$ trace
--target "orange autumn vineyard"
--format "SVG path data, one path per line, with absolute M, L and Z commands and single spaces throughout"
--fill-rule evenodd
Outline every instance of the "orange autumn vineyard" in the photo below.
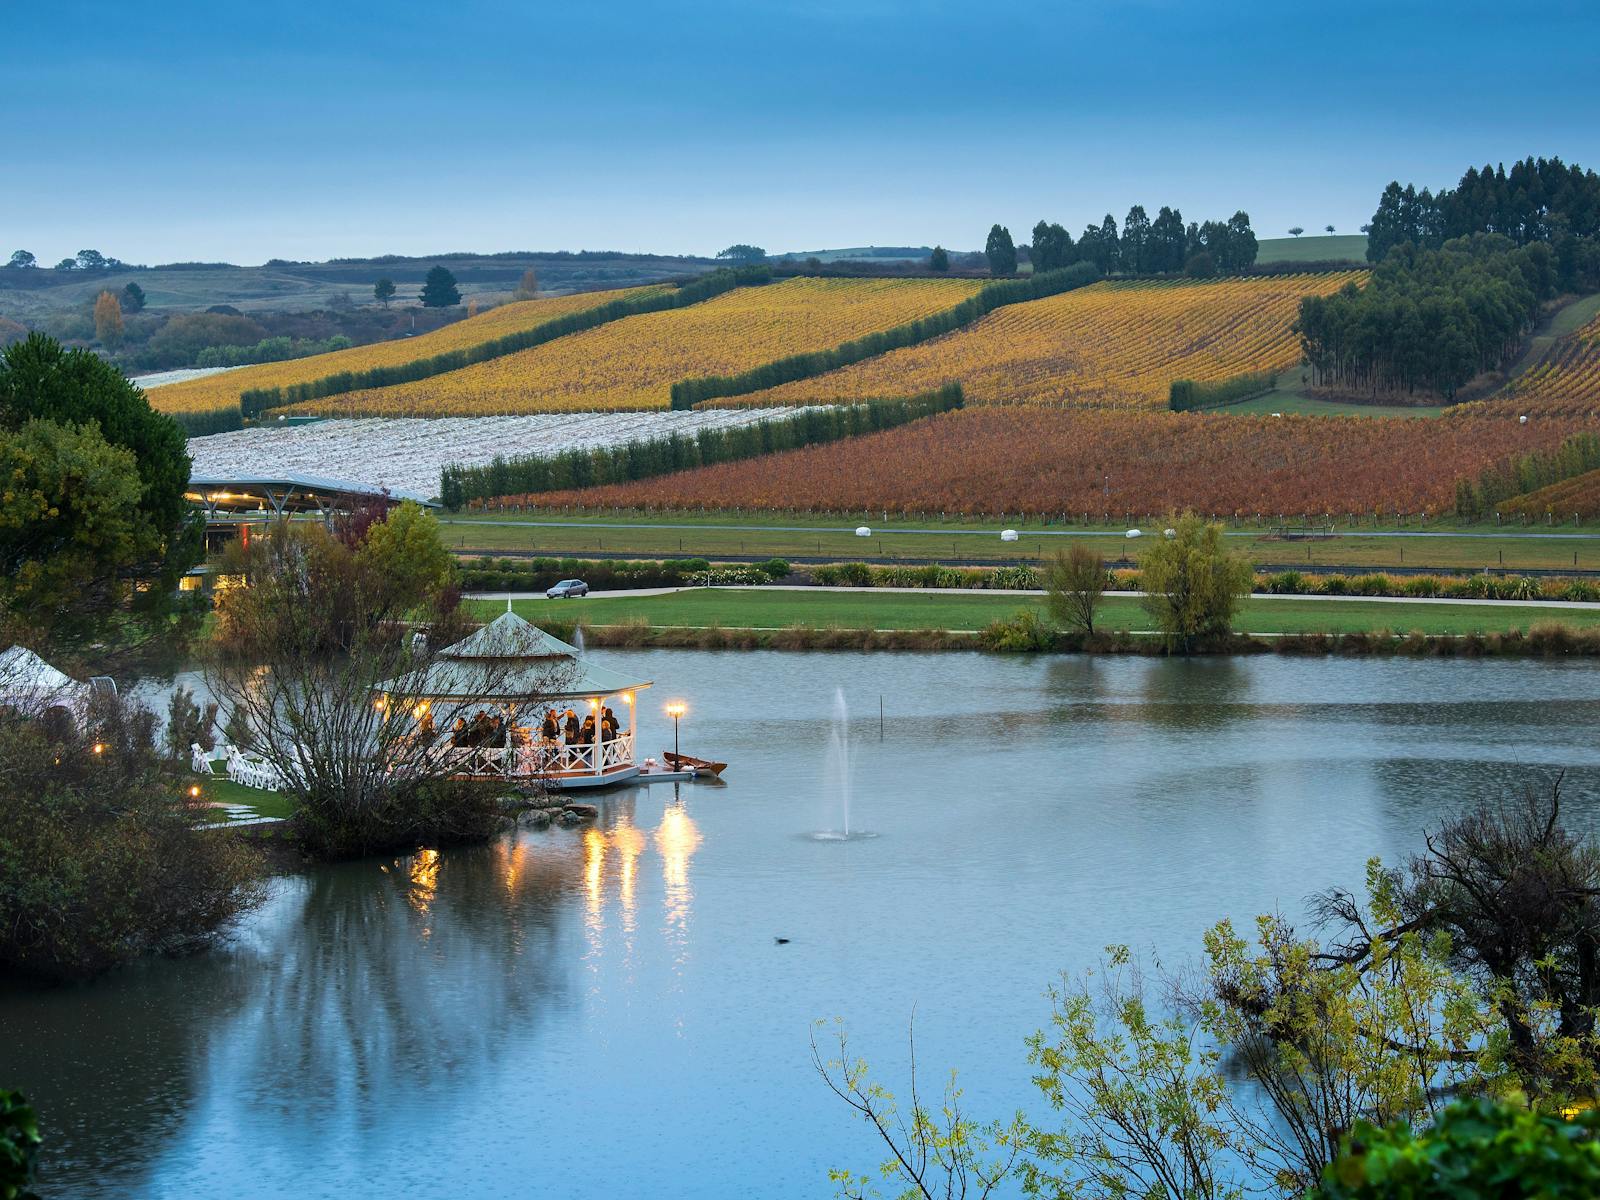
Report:
M 998 309 L 976 323 L 926 343 L 897 350 L 821 376 L 714 403 L 729 405 L 825 403 L 926 391 L 952 379 L 963 383 L 969 403 L 1031 403 L 1087 407 L 1164 407 L 1172 380 L 1212 381 L 1252 372 L 1289 370 L 1300 360 L 1300 347 L 1291 327 L 1303 296 L 1329 294 L 1366 275 L 1363 271 L 1197 281 L 1108 281 L 1045 299 Z
M 830 348 L 842 342 L 945 310 L 979 289 L 983 281 L 962 279 L 794 279 L 763 286 L 741 287 L 700 304 L 628 318 L 433 378 L 288 406 L 287 412 L 339 416 L 470 416 L 517 413 L 660 409 L 668 407 L 672 383 L 689 376 L 737 372 L 789 354 Z
M 932 417 L 884 433 L 616 486 L 511 498 L 528 503 L 666 508 L 839 510 L 932 513 L 1156 513 L 1185 508 L 1221 515 L 1443 513 L 1452 506 L 1454 483 L 1511 455 L 1552 450 L 1568 435 L 1588 426 L 1581 418 L 1464 414 L 1433 420 L 1243 416 L 1229 414 L 1104 411 L 1069 412 L 1029 407 L 978 407 Z

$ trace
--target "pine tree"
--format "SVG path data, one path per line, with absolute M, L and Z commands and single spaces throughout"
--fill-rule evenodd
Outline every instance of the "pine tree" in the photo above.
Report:
M 393 281 L 387 278 L 381 278 L 374 284 L 373 291 L 375 299 L 387 308 L 397 289 Z
M 950 262 L 948 252 L 941 246 L 935 246 L 930 256 L 930 269 L 936 272 L 947 272 L 950 268 Z
M 462 301 L 455 277 L 441 265 L 436 265 L 427 272 L 420 294 L 422 306 L 438 308 L 456 306 Z
M 991 229 L 986 244 L 985 252 L 992 276 L 1007 276 L 1015 274 L 1017 267 L 1017 255 L 1012 237 L 1006 227 L 996 224 Z
M 135 282 L 130 281 L 122 290 L 121 304 L 124 312 L 135 313 L 142 311 L 146 303 L 146 297 L 141 287 Z

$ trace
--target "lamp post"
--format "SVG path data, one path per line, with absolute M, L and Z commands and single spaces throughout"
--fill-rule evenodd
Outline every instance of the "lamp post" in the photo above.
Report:
M 686 712 L 686 706 L 681 702 L 675 702 L 667 704 L 665 711 L 674 720 L 674 757 L 680 756 L 679 730 L 679 723 L 682 717 Z

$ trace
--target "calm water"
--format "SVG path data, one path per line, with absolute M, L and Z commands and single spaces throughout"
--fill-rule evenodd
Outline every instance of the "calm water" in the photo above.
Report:
M 1002 1114 L 1029 1097 L 1023 1038 L 1047 1018 L 1043 989 L 1058 971 L 1085 967 L 1113 940 L 1181 959 L 1216 917 L 1298 909 L 1311 890 L 1359 883 L 1367 856 L 1405 854 L 1438 816 L 1546 769 L 1567 767 L 1572 819 L 1591 828 L 1600 817 L 1600 678 L 1589 665 L 1254 659 L 1204 661 L 605 651 L 603 660 L 660 681 L 642 707 L 646 747 L 671 746 L 664 700 L 685 697 L 684 749 L 729 759 L 728 786 L 660 786 L 607 796 L 598 828 L 520 833 L 486 849 L 350 865 L 284 881 L 230 947 L 199 959 L 147 963 L 85 988 L 0 992 L 0 1081 L 24 1087 L 39 1103 L 48 1133 L 47 1196 L 827 1196 L 826 1167 L 874 1165 L 877 1150 L 810 1072 L 807 1030 L 814 1018 L 844 1016 L 858 1051 L 895 1077 L 913 1008 L 924 1067 L 959 1066 L 974 1109 Z M 879 836 L 847 843 L 809 840 L 843 819 L 825 764 L 836 688 L 852 711 L 853 826 Z

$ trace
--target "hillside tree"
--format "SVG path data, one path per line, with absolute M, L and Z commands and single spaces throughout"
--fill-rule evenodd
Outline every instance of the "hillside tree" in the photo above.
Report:
M 1299 238 L 1304 232 L 1304 227 L 1296 226 L 1288 229 L 1288 233 L 1295 238 Z
M 531 267 L 524 270 L 513 296 L 513 300 L 522 301 L 535 299 L 538 295 L 538 281 L 536 271 Z
M 89 271 L 106 269 L 110 261 L 99 250 L 85 249 L 78 252 L 76 258 L 78 268 Z
M 72 258 L 64 258 L 55 265 L 54 269 L 58 271 L 73 271 L 78 269 L 78 264 L 76 259 Z
M 146 297 L 144 291 L 137 282 L 131 281 L 122 289 L 120 300 L 123 311 L 127 313 L 139 313 L 146 307 Z
M 124 324 L 120 302 L 115 294 L 107 289 L 99 293 L 94 306 L 94 326 L 97 340 L 108 350 L 114 351 L 120 346 L 124 331 Z
M 1186 260 L 1187 235 L 1181 212 L 1163 205 L 1152 223 L 1150 234 L 1150 270 L 1159 273 L 1172 273 L 1182 270 Z
M 984 252 L 992 275 L 997 276 L 1007 276 L 1015 274 L 1017 269 L 1017 254 L 1013 240 L 1008 228 L 996 223 L 992 227 L 988 235 Z
M 931 252 L 929 263 L 930 269 L 936 272 L 947 272 L 950 268 L 950 261 L 948 253 L 941 245 L 936 245 Z
M 1031 255 L 1036 273 L 1061 269 L 1077 259 L 1077 251 L 1070 233 L 1058 223 L 1047 223 L 1041 219 L 1033 229 Z
M 31 268 L 37 265 L 36 257 L 32 252 L 20 249 L 13 252 L 7 265 L 13 268 Z
M 398 290 L 393 281 L 387 278 L 381 278 L 375 282 L 373 289 L 374 298 L 386 309 Z
M 1330 224 L 1325 225 L 1325 233 L 1331 236 L 1335 233 L 1335 225 L 1330 223 Z
M 436 265 L 427 272 L 419 297 L 423 307 L 439 308 L 455 306 L 461 303 L 461 297 L 454 275 L 441 265 Z
M 1121 242 L 1122 269 L 1129 274 L 1141 274 L 1150 270 L 1148 245 L 1151 234 L 1151 223 L 1142 205 L 1133 205 L 1124 218 Z
M 738 243 L 727 247 L 717 253 L 716 259 L 728 260 L 738 263 L 752 263 L 764 261 L 767 256 L 767 252 L 764 248 L 752 244 Z

